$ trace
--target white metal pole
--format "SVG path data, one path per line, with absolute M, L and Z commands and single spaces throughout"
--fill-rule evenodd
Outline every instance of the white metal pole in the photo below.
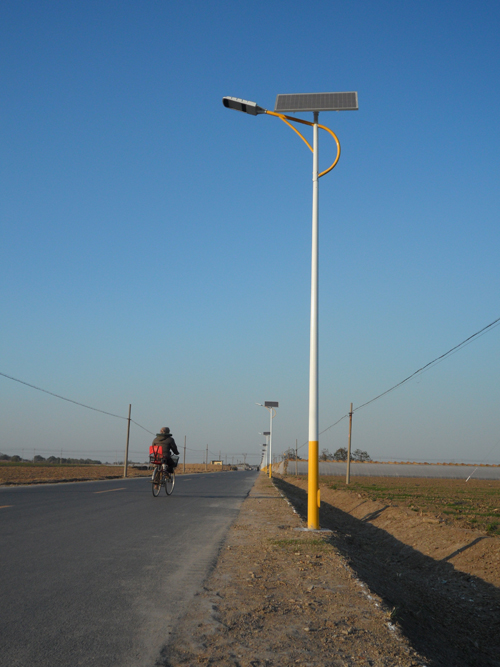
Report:
M 269 408 L 270 418 L 270 425 L 269 446 L 269 476 L 271 479 L 272 475 L 272 430 L 273 408 Z
M 319 529 L 319 499 L 318 476 L 318 455 L 319 451 L 318 434 L 318 247 L 319 243 L 318 222 L 318 193 L 319 189 L 318 174 L 318 112 L 314 112 L 313 139 L 313 168 L 312 237 L 311 282 L 310 348 L 309 410 L 309 450 L 308 473 L 308 528 L 313 529 Z

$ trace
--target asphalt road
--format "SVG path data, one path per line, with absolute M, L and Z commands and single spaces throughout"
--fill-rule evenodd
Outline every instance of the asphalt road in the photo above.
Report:
M 220 546 L 244 499 L 255 481 L 256 472 L 228 472 L 179 476 L 172 496 L 166 497 L 164 490 L 158 498 L 152 498 L 150 478 L 9 488 L 0 488 L 0 665 L 8 667 L 67 667 L 77 665 L 150 667 L 156 663 L 172 629 L 189 601 L 200 588 L 216 559 Z

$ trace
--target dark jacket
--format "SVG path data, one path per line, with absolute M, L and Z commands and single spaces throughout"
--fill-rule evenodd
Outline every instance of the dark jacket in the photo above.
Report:
M 152 445 L 161 445 L 163 457 L 169 457 L 171 450 L 174 454 L 179 455 L 179 452 L 174 439 L 171 434 L 159 433 L 153 441 Z

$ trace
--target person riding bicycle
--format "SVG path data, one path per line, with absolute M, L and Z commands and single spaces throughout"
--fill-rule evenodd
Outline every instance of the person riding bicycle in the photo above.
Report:
M 162 456 L 163 470 L 168 470 L 169 473 L 172 473 L 174 469 L 174 462 L 170 455 L 171 450 L 176 455 L 180 455 L 174 439 L 172 436 L 168 427 L 162 427 L 154 440 L 152 444 L 154 446 L 161 445 L 162 449 Z

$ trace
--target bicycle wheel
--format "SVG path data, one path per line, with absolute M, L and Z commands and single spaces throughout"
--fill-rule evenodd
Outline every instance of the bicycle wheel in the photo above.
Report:
M 155 468 L 155 469 L 152 480 L 152 492 L 154 497 L 158 496 L 160 492 L 162 484 L 163 479 L 162 481 L 161 471 L 159 468 Z
M 165 487 L 166 493 L 167 495 L 171 495 L 173 491 L 175 484 L 175 473 L 173 472 L 171 473 L 167 473 L 165 477 Z

